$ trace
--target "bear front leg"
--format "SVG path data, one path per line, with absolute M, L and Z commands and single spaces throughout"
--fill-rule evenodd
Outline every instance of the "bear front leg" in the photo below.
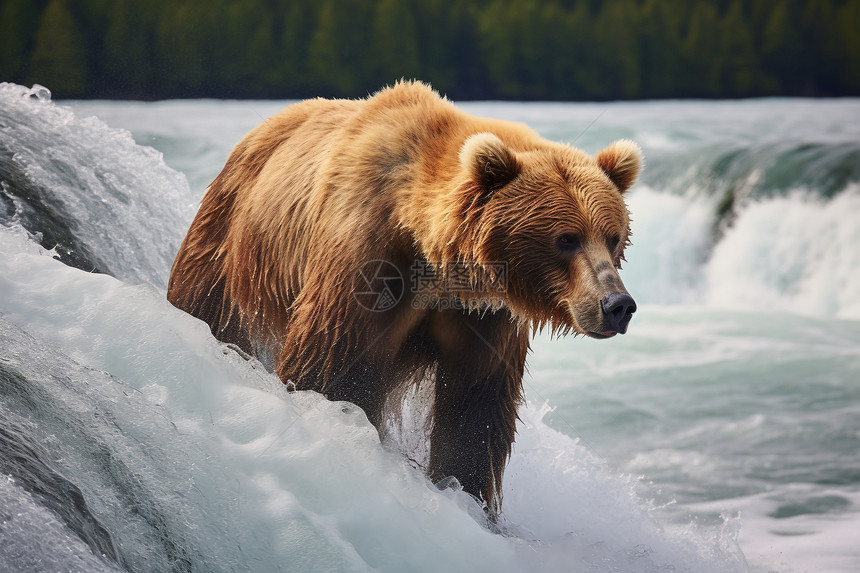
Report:
M 285 383 L 288 379 L 294 382 L 298 390 L 311 390 L 322 393 L 328 400 L 350 402 L 361 408 L 365 413 L 368 419 L 381 433 L 385 400 L 385 393 L 381 389 L 386 387 L 383 372 L 370 361 L 350 354 L 350 349 L 341 341 L 331 341 L 325 346 L 330 352 L 322 353 L 312 346 L 301 348 L 302 352 L 291 354 L 282 351 L 279 361 L 278 375 Z
M 283 382 L 292 381 L 299 390 L 313 390 L 323 394 L 331 401 L 348 401 L 362 408 L 372 424 L 380 431 L 389 376 L 379 364 L 385 361 L 380 357 L 378 329 L 367 323 L 362 329 L 347 322 L 352 310 L 350 298 L 318 298 L 309 302 L 301 299 L 295 304 L 276 366 L 276 372 Z
M 491 518 L 497 516 L 501 506 L 503 471 L 509 457 L 516 430 L 517 410 L 522 400 L 522 379 L 528 346 L 528 334 L 519 332 L 505 310 L 483 316 L 456 314 L 440 315 L 433 329 L 439 350 L 428 475 L 435 481 L 451 476 L 456 477 L 465 491 L 486 502 Z

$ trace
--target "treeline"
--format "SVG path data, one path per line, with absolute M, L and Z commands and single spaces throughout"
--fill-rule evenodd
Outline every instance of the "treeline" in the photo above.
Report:
M 362 96 L 402 77 L 422 79 L 457 99 L 484 98 L 574 100 L 686 97 L 738 97 L 772 95 L 860 95 L 860 0 L 188 0 L 0 0 L 0 81 L 46 84 L 58 97 L 162 98 L 185 97 L 253 97 Z

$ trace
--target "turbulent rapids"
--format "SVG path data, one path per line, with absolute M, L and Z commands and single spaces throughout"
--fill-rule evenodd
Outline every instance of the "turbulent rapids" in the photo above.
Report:
M 383 447 L 360 409 L 306 392 L 290 392 L 264 368 L 214 340 L 205 325 L 166 303 L 166 276 L 198 200 L 240 136 L 284 102 L 76 102 L 71 109 L 51 102 L 46 89 L 0 86 L 0 570 L 95 570 L 594 571 L 847 571 L 859 564 L 853 534 L 860 519 L 860 452 L 857 445 L 860 366 L 860 246 L 859 126 L 860 101 L 607 104 L 465 104 L 469 112 L 525 121 L 547 136 L 593 151 L 620 137 L 642 141 L 647 162 L 643 183 L 630 194 L 634 245 L 621 276 L 642 306 L 636 329 L 612 346 L 581 341 L 537 339 L 516 443 L 506 475 L 503 519 L 497 528 L 488 528 L 479 505 L 457 488 L 439 491 L 394 447 Z

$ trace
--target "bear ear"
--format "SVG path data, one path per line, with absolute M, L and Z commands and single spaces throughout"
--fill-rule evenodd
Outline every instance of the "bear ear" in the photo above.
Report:
M 521 172 L 521 164 L 514 154 L 496 135 L 486 132 L 471 135 L 463 144 L 459 155 L 461 164 L 467 171 L 484 189 L 492 191 L 502 188 L 513 180 Z
M 642 165 L 642 157 L 640 149 L 636 143 L 628 140 L 619 140 L 597 154 L 596 159 L 599 165 L 609 178 L 618 188 L 621 193 L 626 192 L 635 182 L 640 172 Z

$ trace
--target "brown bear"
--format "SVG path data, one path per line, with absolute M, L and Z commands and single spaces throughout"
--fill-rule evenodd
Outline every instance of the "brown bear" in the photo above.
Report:
M 491 516 L 500 510 L 503 472 L 513 444 L 530 333 L 537 328 L 604 339 L 625 331 L 636 306 L 617 274 L 629 236 L 629 216 L 623 197 L 642 167 L 639 148 L 629 141 L 618 141 L 593 157 L 572 147 L 544 140 L 525 125 L 467 115 L 423 83 L 401 82 L 363 100 L 310 100 L 291 105 L 253 130 L 239 143 L 206 194 L 172 267 L 167 296 L 174 305 L 207 322 L 216 337 L 270 361 L 282 381 L 360 406 L 377 429 L 383 429 L 385 400 L 407 381 L 433 380 L 428 474 L 435 481 L 453 475 L 466 491 L 484 501 Z

